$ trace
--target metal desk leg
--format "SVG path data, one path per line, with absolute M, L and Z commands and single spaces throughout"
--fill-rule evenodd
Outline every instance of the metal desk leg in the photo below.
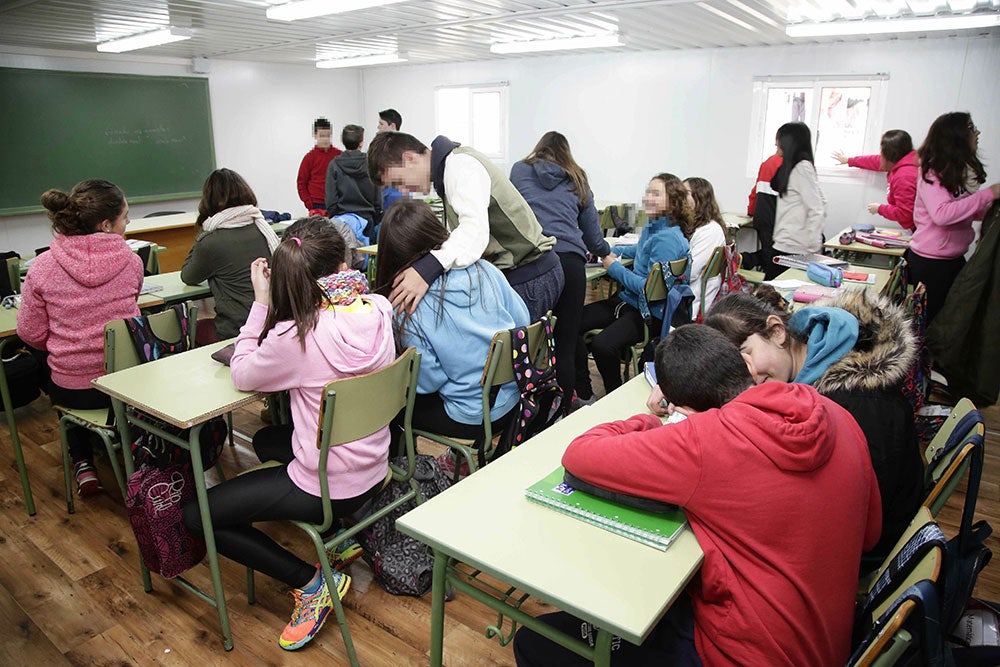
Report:
M 223 637 L 223 646 L 226 651 L 232 650 L 233 643 L 225 597 L 214 536 L 214 530 L 210 515 L 199 438 L 203 425 L 199 424 L 191 428 L 189 438 L 189 449 L 191 457 L 197 497 L 203 528 L 214 593 L 214 600 L 219 616 L 221 629 Z
M 30 516 L 34 516 L 36 511 L 24 460 L 20 439 L 16 424 L 10 391 L 5 373 L 0 367 L 0 394 L 5 412 L 9 432 L 11 437 L 12 447 L 19 474 L 27 511 Z M 0 357 L 8 343 L 12 341 L 14 337 L 9 337 L 0 341 Z
M 446 570 L 449 558 L 443 553 L 435 550 L 432 576 L 431 627 L 430 667 L 441 667 L 443 656 L 444 608 L 447 584 Z
M 594 661 L 595 667 L 610 667 L 611 657 L 611 645 L 612 637 L 611 633 L 604 629 L 596 628 L 598 630 L 594 648 Z

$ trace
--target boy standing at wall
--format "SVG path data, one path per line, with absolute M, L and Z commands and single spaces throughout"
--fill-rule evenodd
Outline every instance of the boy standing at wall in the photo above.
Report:
M 531 208 L 503 172 L 485 154 L 441 136 L 436 137 L 429 149 L 413 136 L 399 132 L 383 132 L 376 136 L 368 150 L 369 177 L 378 185 L 391 185 L 408 194 L 429 192 L 431 184 L 444 203 L 447 224 L 452 233 L 439 249 L 433 250 L 416 261 L 396 277 L 390 296 L 393 307 L 413 313 L 431 283 L 447 270 L 467 267 L 482 257 L 503 271 L 509 283 L 527 305 L 532 322 L 552 308 L 562 291 L 564 280 L 561 263 L 553 250 L 555 239 L 544 234 Z
M 332 160 L 327 168 L 325 191 L 326 213 L 329 218 L 351 212 L 369 221 L 364 231 L 365 236 L 372 240 L 374 226 L 380 221 L 382 208 L 378 191 L 370 179 L 367 168 L 367 155 L 360 150 L 364 137 L 364 128 L 350 123 L 343 128 L 341 138 L 346 150 Z
M 313 136 L 316 143 L 313 149 L 306 154 L 301 162 L 297 178 L 297 186 L 299 197 L 311 215 L 325 215 L 326 208 L 325 201 L 325 185 L 328 166 L 333 159 L 342 152 L 332 145 L 332 127 L 330 121 L 320 116 L 313 122 Z
M 561 462 L 574 476 L 610 490 L 681 505 L 705 555 L 700 573 L 640 647 L 613 639 L 611 665 L 844 665 L 850 655 L 853 612 L 862 549 L 870 549 L 878 540 L 881 527 L 881 501 L 864 434 L 847 411 L 804 384 L 768 382 L 754 387 L 751 365 L 725 337 L 702 324 L 678 327 L 657 347 L 655 359 L 658 382 L 664 397 L 690 414 L 685 421 L 666 425 L 649 413 L 594 427 L 570 443 Z M 531 630 L 523 627 L 513 641 L 518 666 L 592 664 Z M 594 637 L 593 626 L 563 612 L 540 617 L 547 623 L 574 637 Z

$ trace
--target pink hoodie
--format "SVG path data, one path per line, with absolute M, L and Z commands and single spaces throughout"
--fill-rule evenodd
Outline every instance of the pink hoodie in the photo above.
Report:
M 104 325 L 108 322 L 138 315 L 137 298 L 143 282 L 143 263 L 119 235 L 106 233 L 93 233 L 85 235 L 55 235 L 49 250 L 33 261 L 23 287 L 23 299 L 17 317 L 17 334 L 27 345 L 51 352 L 48 360 L 54 384 L 67 389 L 88 389 L 91 380 L 104 374 Z
M 268 308 L 255 301 L 252 305 L 246 324 L 241 329 L 230 365 L 233 384 L 241 390 L 273 392 L 289 390 L 293 425 L 292 448 L 294 459 L 287 467 L 289 477 L 299 488 L 316 497 L 321 495 L 318 478 L 319 450 L 317 446 L 317 433 L 323 386 L 331 380 L 359 375 L 380 369 L 395 360 L 395 349 L 392 328 L 392 308 L 387 299 L 378 295 L 367 295 L 361 308 L 350 307 L 321 310 L 315 329 L 307 334 L 303 351 L 293 322 L 279 322 L 258 346 L 257 339 L 264 326 Z M 389 434 L 387 426 L 367 437 L 331 448 L 327 462 L 330 496 L 336 500 L 358 496 L 384 479 L 387 471 Z M 335 418 L 344 419 L 352 416 L 337 414 Z
M 914 220 L 916 227 L 909 246 L 919 256 L 931 259 L 952 259 L 963 256 L 976 236 L 971 222 L 981 219 L 994 199 L 992 190 L 985 186 L 973 193 L 964 192 L 956 197 L 941 186 L 935 173 L 931 171 L 918 177 L 914 210 Z M 932 182 L 925 182 L 924 176 Z

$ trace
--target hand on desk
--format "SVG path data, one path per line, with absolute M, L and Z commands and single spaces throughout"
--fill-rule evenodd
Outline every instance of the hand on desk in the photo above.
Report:
M 610 268 L 611 264 L 619 260 L 619 257 L 613 252 L 600 259 L 602 263 L 606 270 Z

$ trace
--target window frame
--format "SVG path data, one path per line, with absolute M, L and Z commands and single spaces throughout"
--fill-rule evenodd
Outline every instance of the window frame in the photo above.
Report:
M 445 135 L 460 142 L 464 139 L 450 135 L 448 129 L 444 127 L 441 111 L 440 96 L 441 91 L 464 89 L 469 90 L 468 119 L 468 124 L 470 136 L 466 143 L 480 151 L 494 162 L 506 163 L 509 155 L 509 121 L 510 115 L 509 82 L 504 81 L 489 83 L 465 84 L 453 84 L 436 86 L 434 98 L 435 104 L 435 135 Z M 476 130 L 476 122 L 472 100 L 473 95 L 484 93 L 491 94 L 495 93 L 499 95 L 498 125 L 497 130 L 500 151 L 487 151 L 475 142 Z
M 820 113 L 821 89 L 832 87 L 850 88 L 865 87 L 871 88 L 863 145 L 863 154 L 875 154 L 879 152 L 881 135 L 885 132 L 884 121 L 889 75 L 884 73 L 848 75 L 798 75 L 753 77 L 751 128 L 747 152 L 746 175 L 750 178 L 755 178 L 762 160 L 774 152 L 764 152 L 765 141 L 768 146 L 773 145 L 774 137 L 765 137 L 768 94 L 771 89 L 798 88 L 810 88 L 813 94 L 813 107 L 805 121 L 811 130 L 814 153 L 818 138 L 817 131 Z M 818 177 L 825 181 L 853 181 L 863 180 L 865 176 L 863 170 L 849 169 L 845 166 L 817 166 Z

